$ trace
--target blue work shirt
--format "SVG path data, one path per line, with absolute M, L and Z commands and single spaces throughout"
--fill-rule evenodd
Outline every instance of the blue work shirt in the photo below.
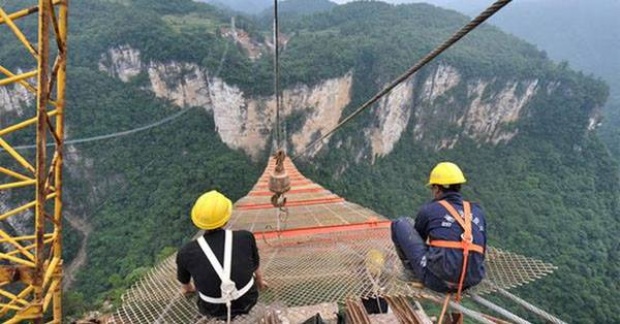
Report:
M 435 240 L 460 241 L 463 230 L 459 224 L 438 201 L 444 200 L 451 204 L 462 216 L 463 210 L 463 198 L 459 192 L 446 192 L 440 197 L 421 207 L 415 219 L 415 228 L 424 240 Z M 458 284 L 463 265 L 463 254 L 461 249 L 445 248 L 430 246 L 426 255 L 426 268 L 438 277 L 446 281 Z M 467 273 L 464 283 L 464 287 L 469 287 L 477 284 L 485 277 L 484 255 L 470 250 Z M 481 207 L 475 203 L 471 203 L 473 244 L 482 245 L 486 253 L 486 222 L 484 213 Z

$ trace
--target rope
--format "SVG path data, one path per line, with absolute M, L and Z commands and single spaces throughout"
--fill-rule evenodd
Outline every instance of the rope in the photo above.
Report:
M 276 162 L 275 171 L 275 172 L 279 173 L 284 172 L 284 161 L 286 157 L 283 151 L 281 150 L 280 150 L 276 153 L 275 158 Z
M 271 203 L 276 209 L 276 219 L 277 225 L 276 230 L 279 232 L 286 229 L 289 211 L 286 206 L 287 198 L 283 195 L 290 190 L 290 179 L 284 168 L 284 160 L 286 159 L 286 155 L 282 149 L 278 148 L 274 158 L 276 161 L 275 170 L 271 175 L 269 181 L 269 190 L 274 193 L 271 198 Z
M 287 228 L 287 224 L 289 213 L 288 207 L 277 207 L 276 210 L 276 218 L 277 222 L 276 231 L 280 232 L 286 230 Z
M 513 0 L 498 0 L 483 12 L 454 34 L 447 40 L 428 54 L 391 83 L 385 88 L 379 92 L 324 135 L 309 144 L 300 152 L 292 158 L 293 161 L 307 152 L 307 150 L 322 141 L 380 99 L 387 94 L 393 89 L 427 64 L 462 38 L 506 5 Z
M 451 294 L 449 293 L 447 294 L 446 294 L 442 307 L 442 308 L 439 319 L 437 323 L 442 324 L 443 322 L 444 317 L 448 307 L 449 301 L 450 303 Z

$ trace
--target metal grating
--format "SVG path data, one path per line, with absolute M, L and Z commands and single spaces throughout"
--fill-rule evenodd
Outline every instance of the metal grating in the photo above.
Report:
M 429 296 L 429 292 L 418 284 L 409 280 L 394 250 L 389 231 L 389 221 L 372 211 L 344 200 L 300 175 L 288 159 L 285 166 L 292 178 L 292 189 L 288 195 L 289 215 L 285 218 L 280 217 L 280 231 L 274 230 L 279 225 L 275 209 L 269 205 L 269 194 L 264 187 L 268 177 L 267 171 L 248 195 L 237 202 L 229 224 L 231 228 L 252 230 L 255 234 L 261 257 L 261 268 L 271 288 L 261 293 L 259 304 L 248 316 L 236 319 L 238 323 L 256 323 L 270 312 L 277 312 L 281 318 L 295 318 L 295 311 L 310 305 L 341 303 L 352 297 L 372 297 L 378 295 L 419 297 Z M 123 304 L 106 323 L 218 323 L 201 318 L 198 314 L 194 299 L 181 296 L 176 276 L 175 256 L 171 256 L 155 268 L 123 296 Z M 494 248 L 489 248 L 487 255 L 488 278 L 474 290 L 478 294 L 490 293 L 498 288 L 508 289 L 530 282 L 553 272 L 555 268 L 551 264 Z M 273 169 L 271 163 L 266 170 Z
M 489 247 L 485 261 L 488 269 L 487 278 L 479 285 L 472 290 L 473 293 L 484 294 L 496 291 L 499 288 L 508 289 L 517 287 L 534 281 L 552 273 L 557 268 L 551 264 L 540 260 L 527 257 L 495 248 Z
M 319 185 L 304 177 L 289 160 L 285 160 L 285 168 L 291 180 L 291 190 L 286 194 L 289 218 L 284 215 L 280 217 L 281 229 L 291 229 L 361 223 L 385 218 L 373 211 L 347 201 Z M 274 167 L 275 163 L 269 163 L 265 171 L 251 191 L 247 195 L 236 202 L 234 212 L 229 223 L 230 227 L 236 229 L 244 229 L 254 232 L 274 230 L 278 228 L 278 220 L 276 216 L 276 210 L 271 204 L 269 199 L 272 194 L 267 188 L 270 172 Z
M 226 322 L 202 317 L 197 311 L 196 296 L 188 297 L 181 294 L 179 284 L 176 280 L 176 271 L 175 256 L 171 256 L 165 260 L 152 270 L 132 289 L 123 296 L 121 305 L 114 315 L 102 320 L 106 323 L 193 323 L 224 323 Z M 281 313 L 285 308 L 275 303 L 269 306 L 259 303 L 250 314 L 237 317 L 234 323 L 257 323 L 272 312 Z

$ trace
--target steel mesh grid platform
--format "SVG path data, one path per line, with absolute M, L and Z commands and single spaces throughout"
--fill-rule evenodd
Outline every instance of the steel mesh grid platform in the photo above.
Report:
M 347 201 L 305 178 L 286 160 L 285 167 L 292 179 L 292 189 L 287 195 L 288 215 L 279 219 L 280 231 L 275 230 L 279 224 L 276 210 L 269 202 L 269 194 L 266 183 L 274 163 L 269 164 L 266 171 L 248 195 L 237 202 L 229 224 L 231 229 L 245 229 L 254 232 L 261 257 L 261 267 L 270 288 L 260 294 L 259 305 L 247 316 L 236 318 L 235 323 L 256 323 L 269 312 L 288 313 L 289 318 L 295 316 L 295 310 L 314 305 L 340 303 L 351 297 L 370 297 L 379 295 L 419 297 L 429 293 L 417 283 L 409 281 L 401 263 L 394 251 L 387 219 L 370 210 Z M 106 323 L 218 323 L 218 321 L 204 319 L 198 315 L 194 298 L 181 297 L 179 284 L 176 280 L 175 254 L 159 264 L 123 296 L 123 304 Z M 487 278 L 472 291 L 481 294 L 489 293 L 498 288 L 508 289 L 528 283 L 553 272 L 555 266 L 542 261 L 490 247 L 487 253 Z
M 371 297 L 375 295 L 400 295 L 418 297 L 425 292 L 414 283 L 409 282 L 400 262 L 393 251 L 387 227 L 343 233 L 306 236 L 268 241 L 259 240 L 263 270 L 271 288 L 261 294 L 260 300 L 261 306 L 253 313 L 236 321 L 240 323 L 253 323 L 264 315 L 267 305 L 286 305 L 286 308 L 324 303 L 342 302 L 349 297 Z M 195 300 L 181 296 L 176 276 L 175 256 L 171 256 L 154 269 L 123 297 L 123 304 L 110 323 L 189 323 L 201 321 L 196 309 Z M 474 290 L 479 294 L 492 292 L 497 287 L 507 289 L 521 285 L 551 273 L 554 268 L 549 263 L 493 248 L 487 253 L 488 278 Z M 379 251 L 384 257 L 379 267 L 369 251 Z

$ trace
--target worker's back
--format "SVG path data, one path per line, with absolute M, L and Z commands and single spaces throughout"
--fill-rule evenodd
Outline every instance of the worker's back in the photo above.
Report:
M 187 281 L 189 276 L 193 278 L 196 289 L 200 294 L 214 298 L 221 298 L 221 280 L 197 241 L 192 241 L 184 246 L 179 252 L 177 256 L 178 274 L 179 280 L 183 282 Z M 239 231 L 233 231 L 231 267 L 231 278 L 239 291 L 248 284 L 259 265 L 259 256 L 254 236 L 251 232 L 243 230 Z M 219 262 L 223 265 L 224 253 L 225 232 L 222 228 L 206 232 L 203 236 Z M 247 313 L 256 303 L 259 294 L 255 283 L 247 293 L 232 302 L 232 316 Z M 225 318 L 227 314 L 226 304 L 211 304 L 198 297 L 198 307 L 202 314 L 221 318 Z
M 424 240 L 434 241 L 436 240 L 460 242 L 463 230 L 459 224 L 438 201 L 443 200 L 452 206 L 457 211 L 462 214 L 463 208 L 463 201 L 459 192 L 448 192 L 438 199 L 423 206 L 416 217 L 415 227 Z M 463 268 L 463 250 L 443 247 L 437 247 L 430 244 L 427 254 L 427 268 L 440 279 L 454 283 L 458 283 Z M 470 287 L 479 283 L 485 277 L 484 253 L 471 252 L 467 265 L 467 274 L 464 281 L 464 288 Z M 483 210 L 477 204 L 471 203 L 472 221 L 472 231 L 473 243 L 486 249 L 486 222 Z

